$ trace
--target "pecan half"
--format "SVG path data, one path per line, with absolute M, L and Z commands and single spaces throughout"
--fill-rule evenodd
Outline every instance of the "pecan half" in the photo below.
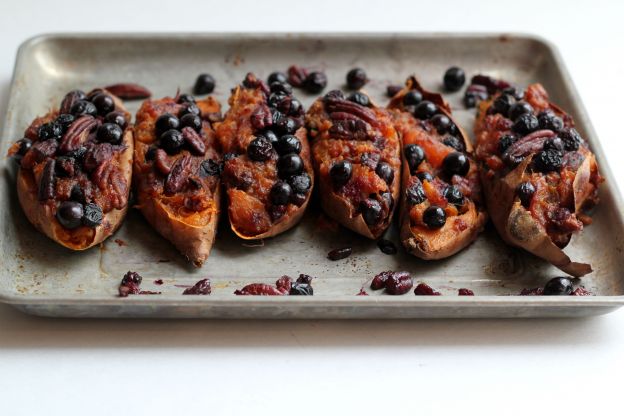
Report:
M 120 83 L 111 85 L 105 87 L 109 92 L 123 100 L 133 100 L 149 98 L 153 94 L 147 88 L 137 84 L 131 83 Z
M 292 65 L 287 69 L 288 77 L 288 82 L 294 87 L 301 87 L 305 81 L 308 75 L 308 70 L 297 65 Z
M 368 108 L 347 100 L 335 97 L 326 97 L 325 101 L 325 105 L 328 113 L 342 112 L 351 114 L 367 122 L 372 126 L 377 127 L 378 123 L 374 113 L 371 109 Z
M 49 159 L 44 167 L 40 180 L 39 186 L 38 199 L 42 201 L 48 200 L 54 198 L 55 182 L 55 169 L 56 163 L 54 159 Z
M 154 156 L 154 165 L 158 171 L 164 175 L 170 174 L 171 169 L 171 164 L 168 156 L 166 152 L 162 149 L 156 149 Z
M 69 114 L 73 105 L 83 97 L 82 91 L 75 90 L 68 93 L 63 99 L 60 105 L 60 114 Z
M 118 168 L 114 164 L 111 159 L 109 159 L 100 164 L 93 174 L 92 178 L 97 187 L 105 193 L 108 201 L 113 208 L 120 209 L 125 207 L 127 203 L 128 185 L 126 180 Z M 102 207 L 104 212 L 108 211 L 107 207 Z
M 523 137 L 510 146 L 503 154 L 503 160 L 514 165 L 520 163 L 525 156 L 538 151 L 542 149 L 546 140 L 556 135 L 552 130 L 538 130 Z
M 113 146 L 109 143 L 100 143 L 92 146 L 85 154 L 84 159 L 83 166 L 86 171 L 91 171 L 95 170 L 103 163 L 111 159 L 113 155 Z
M 192 164 L 191 165 L 192 157 L 188 155 L 180 157 L 175 163 L 165 182 L 164 186 L 165 194 L 168 195 L 172 195 L 182 190 L 187 182 L 189 176 L 191 172 Z
M 63 135 L 60 146 L 60 151 L 64 153 L 68 153 L 80 147 L 80 145 L 86 141 L 90 134 L 101 122 L 89 115 L 84 115 L 73 122 L 70 126 L 65 134 Z
M 202 156 L 206 153 L 206 148 L 201 136 L 193 128 L 189 127 L 184 127 L 182 130 L 182 135 L 184 140 L 189 148 L 193 154 Z

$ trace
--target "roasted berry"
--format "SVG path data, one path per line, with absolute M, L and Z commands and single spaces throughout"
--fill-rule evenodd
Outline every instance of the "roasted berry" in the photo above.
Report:
M 573 285 L 571 279 L 567 277 L 555 277 L 548 281 L 544 287 L 543 295 L 552 296 L 570 295 L 573 290 Z
M 342 160 L 333 164 L 329 171 L 330 177 L 333 183 L 336 187 L 340 187 L 347 183 L 351 177 L 352 173 L 352 163 L 346 160 Z
M 535 188 L 531 182 L 523 182 L 518 185 L 516 189 L 516 193 L 520 200 L 522 205 L 526 208 L 528 208 L 531 202 L 533 196 L 535 192 Z
M 354 68 L 349 71 L 346 76 L 347 87 L 353 90 L 357 90 L 363 87 L 368 81 L 367 76 L 364 70 L 360 68 Z
M 394 272 L 388 277 L 385 283 L 386 294 L 387 293 L 391 295 L 401 295 L 406 293 L 412 289 L 413 285 L 413 281 L 411 275 L 407 272 Z
M 416 173 L 416 177 L 422 182 L 427 181 L 432 181 L 433 179 L 433 177 L 429 172 L 423 171 Z
M 366 199 L 360 203 L 360 209 L 362 216 L 364 220 L 367 225 L 374 225 L 379 223 L 382 218 L 382 209 L 381 205 L 377 200 L 371 199 Z
M 284 83 L 280 82 L 274 82 L 272 83 L 271 83 L 269 88 L 270 88 L 271 93 L 282 94 L 286 96 L 292 95 L 293 90 L 291 85 L 285 82 Z
M 547 139 L 544 143 L 543 148 L 545 150 L 553 149 L 561 152 L 564 151 L 565 147 L 563 140 L 560 139 L 562 138 L 556 137 L 552 137 Z
M 103 214 L 101 209 L 98 205 L 93 203 L 89 203 L 84 206 L 84 215 L 82 221 L 85 226 L 92 227 L 96 227 L 102 223 L 103 218 Z
M 269 85 L 275 82 L 286 83 L 288 82 L 288 78 L 286 74 L 282 72 L 277 71 L 270 74 L 267 81 Z
M 123 129 L 125 129 L 127 125 L 127 121 L 124 114 L 120 112 L 112 112 L 108 114 L 107 114 L 105 118 L 104 117 L 104 122 L 117 124 L 118 125 Z
M 287 183 L 283 181 L 277 181 L 271 189 L 270 194 L 271 203 L 275 205 L 285 205 L 289 202 L 292 192 L 291 186 Z
M 163 133 L 171 129 L 178 130 L 180 129 L 180 120 L 175 116 L 169 113 L 165 113 L 157 118 L 155 125 L 156 135 L 159 136 Z
M 195 104 L 190 104 L 183 106 L 179 113 L 180 118 L 187 114 L 190 114 L 201 115 L 201 111 L 197 105 Z
M 73 116 L 79 117 L 85 115 L 90 115 L 95 117 L 97 114 L 97 109 L 94 104 L 89 101 L 84 100 L 80 100 L 72 105 L 70 112 Z
M 384 162 L 379 162 L 375 170 L 376 174 L 382 179 L 389 185 L 392 184 L 394 177 L 394 171 L 390 165 L 388 163 Z
M 421 182 L 416 182 L 409 186 L 406 190 L 406 199 L 409 204 L 414 205 L 418 205 L 426 200 L 426 196 Z
M 508 134 L 504 134 L 506 135 L 502 135 L 499 139 L 498 147 L 500 154 L 502 154 L 512 145 L 517 141 L 517 137 L 514 135 Z
M 443 196 L 447 199 L 448 203 L 461 207 L 464 203 L 464 196 L 462 192 L 455 185 L 451 185 L 446 189 Z
M 302 172 L 304 168 L 303 162 L 300 156 L 294 153 L 290 153 L 282 156 L 278 160 L 277 164 L 278 172 L 280 178 L 287 178 L 291 176 L 296 175 Z
M 142 281 L 142 276 L 140 275 L 136 272 L 128 271 L 123 277 L 121 281 L 121 285 L 125 285 L 126 286 L 132 284 L 136 285 L 140 285 Z
M 388 85 L 386 89 L 386 93 L 387 97 L 391 98 L 393 97 L 402 90 L 402 86 L 398 85 Z
M 443 79 L 444 85 L 447 91 L 452 91 L 450 92 L 458 91 L 464 85 L 465 81 L 465 75 L 464 71 L 460 68 L 455 66 L 449 68 L 445 73 Z
M 541 111 L 537 117 L 540 129 L 546 129 L 551 130 L 555 132 L 559 132 L 564 126 L 563 120 L 559 117 L 555 115 L 552 111 Z
M 267 160 L 270 158 L 273 151 L 273 148 L 270 142 L 266 137 L 262 136 L 258 136 L 249 143 L 247 149 L 247 153 L 250 159 L 256 161 L 262 162 Z
M 409 166 L 410 172 L 415 172 L 425 158 L 425 154 L 423 149 L 419 145 L 413 144 L 409 144 L 404 147 L 404 156 Z
M 462 140 L 461 140 L 455 136 L 451 135 L 448 136 L 443 139 L 443 144 L 444 144 L 456 150 L 461 152 L 465 151 L 465 146 Z
M 413 293 L 417 296 L 439 296 L 442 294 L 441 293 L 435 290 L 430 286 L 425 283 L 422 283 L 418 284 Z
M 553 149 L 545 150 L 540 152 L 535 156 L 534 160 L 535 167 L 538 171 L 542 172 L 546 172 L 557 171 L 561 168 L 563 161 L 563 157 L 561 152 Z
M 113 144 L 118 144 L 122 142 L 123 131 L 121 127 L 116 124 L 112 123 L 104 123 L 98 128 L 97 132 L 96 137 L 99 142 L 107 142 Z
M 164 150 L 170 155 L 177 154 L 182 148 L 184 144 L 184 140 L 183 136 L 181 132 L 177 130 L 172 129 L 164 132 L 160 137 L 160 147 Z
M 271 130 L 265 130 L 262 134 L 262 136 L 266 137 L 272 144 L 274 147 L 279 139 L 277 135 Z
M 39 127 L 38 132 L 38 137 L 39 141 L 43 141 L 51 139 L 59 140 L 63 133 L 63 129 L 61 125 L 54 122 L 50 122 L 44 124 Z
M 307 92 L 312 93 L 318 93 L 322 91 L 326 87 L 327 83 L 327 79 L 326 75 L 322 72 L 318 71 L 313 71 L 308 74 L 304 82 L 304 87 Z
M 181 94 L 178 96 L 177 103 L 180 104 L 195 104 L 196 102 L 195 98 L 193 95 L 187 94 Z
M 460 152 L 452 152 L 445 157 L 443 161 L 443 169 L 446 174 L 449 178 L 455 175 L 465 176 L 468 172 L 470 167 L 470 163 L 466 155 Z
M 524 114 L 532 114 L 533 110 L 532 106 L 526 102 L 518 102 L 510 107 L 508 114 L 508 118 L 514 121 L 520 116 Z
M 560 137 L 564 144 L 565 150 L 570 151 L 574 151 L 579 149 L 579 147 L 583 142 L 583 140 L 579 133 L 574 128 L 570 128 L 564 130 L 560 132 L 558 136 Z
M 63 201 L 59 206 L 56 213 L 56 217 L 59 222 L 64 228 L 69 229 L 75 229 L 81 225 L 84 212 L 82 204 L 74 201 Z
M 295 175 L 289 178 L 288 177 L 288 182 L 293 190 L 293 192 L 300 193 L 306 193 L 310 189 L 311 185 L 311 177 L 305 172 L 298 175 Z
M 311 285 L 307 283 L 305 283 L 293 282 L 291 286 L 289 294 L 291 295 L 312 296 L 313 294 L 313 289 Z
M 443 134 L 447 132 L 451 124 L 450 120 L 446 115 L 442 114 L 436 114 L 431 118 L 431 122 L 432 124 L 436 129 L 439 134 Z
M 403 105 L 406 106 L 415 106 L 421 103 L 423 99 L 422 93 L 417 90 L 410 90 L 404 95 L 403 100 Z
M 437 106 L 433 103 L 426 100 L 419 103 L 415 108 L 414 112 L 414 116 L 419 119 L 424 120 L 428 119 L 435 115 L 437 111 Z
M 193 93 L 197 95 L 209 94 L 213 92 L 216 84 L 214 77 L 209 74 L 200 74 L 197 78 L 193 89 Z
M 295 153 L 300 154 L 302 146 L 300 141 L 295 135 L 286 134 L 279 138 L 274 146 L 277 151 L 280 155 L 291 153 Z
M 368 107 L 370 104 L 370 100 L 368 96 L 367 95 L 360 92 L 354 92 L 348 96 L 348 100 L 365 107 Z
M 100 116 L 104 116 L 111 112 L 115 110 L 115 105 L 114 101 L 110 95 L 103 93 L 97 93 L 90 101 L 96 106 L 97 112 Z
M 539 128 L 539 124 L 537 118 L 531 114 L 525 113 L 517 117 L 512 127 L 512 130 L 517 133 L 522 135 L 526 135 L 532 132 L 537 130 Z
M 431 205 L 424 211 L 423 216 L 423 222 L 430 228 L 440 228 L 444 226 L 446 222 L 446 215 L 444 210 L 440 206 Z
M 297 124 L 292 118 L 288 117 L 282 117 L 275 123 L 274 127 L 277 132 L 283 135 L 286 134 L 294 134 L 297 129 Z
M 55 123 L 61 126 L 63 133 L 66 132 L 70 125 L 75 121 L 75 117 L 73 115 L 69 114 L 61 114 L 55 119 Z
M 197 115 L 193 114 L 184 114 L 179 121 L 180 126 L 180 130 L 185 127 L 189 127 L 198 132 L 201 131 L 202 126 L 202 122 L 201 118 Z
M 492 104 L 491 110 L 495 113 L 497 113 L 507 117 L 507 116 L 512 105 L 515 104 L 515 99 L 511 95 L 503 94 L 496 98 Z

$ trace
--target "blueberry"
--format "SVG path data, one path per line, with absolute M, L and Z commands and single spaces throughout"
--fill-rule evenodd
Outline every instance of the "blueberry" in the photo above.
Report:
M 272 187 L 270 191 L 270 200 L 273 205 L 287 205 L 291 197 L 292 191 L 291 186 L 287 183 L 283 181 L 277 181 Z
M 98 205 L 93 203 L 89 203 L 84 206 L 84 215 L 82 219 L 82 223 L 86 226 L 91 227 L 96 227 L 102 223 L 103 217 L 102 209 Z
M 250 142 L 247 148 L 247 153 L 250 159 L 256 161 L 262 162 L 268 160 L 271 156 L 273 149 L 272 145 L 266 137 L 259 135 Z
M 269 106 L 273 108 L 277 108 L 281 106 L 282 102 L 288 98 L 288 95 L 283 93 L 284 92 L 272 92 L 269 96 L 267 101 Z
M 466 155 L 460 152 L 452 152 L 445 157 L 443 161 L 443 171 L 447 174 L 449 178 L 455 175 L 465 176 L 468 172 L 470 167 L 470 163 Z
M 580 145 L 584 142 L 578 131 L 573 128 L 568 128 L 570 129 L 565 129 L 559 133 L 559 137 L 564 143 L 565 150 L 570 151 L 574 151 L 579 150 Z
M 202 125 L 202 119 L 198 115 L 192 114 L 186 114 L 179 119 L 179 128 L 181 129 L 185 127 L 190 127 L 198 132 L 201 131 Z
M 416 205 L 421 203 L 426 200 L 426 196 L 421 182 L 415 182 L 405 190 L 405 194 L 407 202 L 412 205 Z
M 300 156 L 294 153 L 290 153 L 282 156 L 278 159 L 277 165 L 278 171 L 278 175 L 282 178 L 287 178 L 291 176 L 299 174 L 303 171 L 304 167 L 303 161 Z
M 153 161 L 155 158 L 156 152 L 158 148 L 159 147 L 154 146 L 150 146 L 146 152 L 145 153 L 145 161 Z
M 38 132 L 38 137 L 39 141 L 43 141 L 51 139 L 59 140 L 62 136 L 63 132 L 63 129 L 61 125 L 55 122 L 50 122 L 44 124 L 39 127 Z
M 313 290 L 312 286 L 308 283 L 305 283 L 293 282 L 290 290 L 289 295 L 310 296 L 314 295 L 313 294 Z
M 524 96 L 524 92 L 522 90 L 518 90 L 514 87 L 507 87 L 502 90 L 503 95 L 504 94 L 510 95 L 513 97 L 517 100 L 521 100 Z
M 288 82 L 288 78 L 286 74 L 282 72 L 277 71 L 272 73 L 271 73 L 268 78 L 268 83 L 269 85 L 275 82 L 286 83 Z
M 18 145 L 18 150 L 17 155 L 22 156 L 24 156 L 32 146 L 32 142 L 29 138 L 24 138 L 17 141 Z
M 314 71 L 309 73 L 304 82 L 304 87 L 307 92 L 312 93 L 318 93 L 322 91 L 326 87 L 327 83 L 327 79 L 326 75 L 322 72 Z
M 279 139 L 277 135 L 271 130 L 265 130 L 262 134 L 262 136 L 266 137 L 272 144 L 274 147 Z
M 462 206 L 464 203 L 464 196 L 462 192 L 456 186 L 452 185 L 446 189 L 444 193 L 444 197 L 446 198 L 449 203 L 458 206 Z
M 55 119 L 55 123 L 61 126 L 63 133 L 66 132 L 70 125 L 75 121 L 75 117 L 73 115 L 69 114 L 61 114 Z
M 75 159 L 69 156 L 61 156 L 56 159 L 55 170 L 55 174 L 60 177 L 72 177 L 75 172 Z
M 116 124 L 112 123 L 104 123 L 98 128 L 97 132 L 96 137 L 99 142 L 107 142 L 113 144 L 118 144 L 122 141 L 123 131 L 121 127 Z
M 446 215 L 444 210 L 440 206 L 431 205 L 424 211 L 423 216 L 423 222 L 430 228 L 440 228 L 444 226 L 446 222 Z
M 171 155 L 176 154 L 181 150 L 184 143 L 184 139 L 181 132 L 177 130 L 171 129 L 164 132 L 160 137 L 160 147 L 166 151 L 166 153 Z
M 560 139 L 562 138 L 556 137 L 552 137 L 547 139 L 544 143 L 543 148 L 545 150 L 553 149 L 559 151 L 564 151 L 565 147 L 563 140 Z
M 309 175 L 305 172 L 298 175 L 295 175 L 289 178 L 288 177 L 288 182 L 292 189 L 294 193 L 305 194 L 310 189 L 311 185 L 311 179 Z
M 544 287 L 543 295 L 550 296 L 556 296 L 569 295 L 573 292 L 573 287 L 572 282 L 570 278 L 563 276 L 565 277 L 555 277 L 548 281 Z
M 416 177 L 422 182 L 427 181 L 433 181 L 433 177 L 429 172 L 423 171 L 421 171 L 416 173 Z
M 423 148 L 415 144 L 411 144 L 404 147 L 404 155 L 409 167 L 411 173 L 412 172 L 416 171 L 419 166 L 425 159 L 425 154 Z
M 524 114 L 533 114 L 533 107 L 526 102 L 521 101 L 514 104 L 510 107 L 508 114 L 508 118 L 514 121 L 520 116 Z
M 466 108 L 473 108 L 476 106 L 477 100 L 478 99 L 477 94 L 473 93 L 474 92 L 467 91 L 464 96 L 463 98 L 463 102 Z
M 540 129 L 546 129 L 551 130 L 555 132 L 559 132 L 564 126 L 563 120 L 559 117 L 555 115 L 552 111 L 541 111 L 537 117 Z
M 98 93 L 90 100 L 95 106 L 99 115 L 104 116 L 111 112 L 115 110 L 115 103 L 111 96 L 107 94 L 103 93 Z
M 517 117 L 512 127 L 512 130 L 517 133 L 522 135 L 526 135 L 537 130 L 539 128 L 539 124 L 537 118 L 531 114 L 526 113 Z
M 456 150 L 461 152 L 465 151 L 465 146 L 462 140 L 461 140 L 455 136 L 451 135 L 448 136 L 443 139 L 443 144 L 444 144 Z
M 56 217 L 59 222 L 64 228 L 69 229 L 75 229 L 81 225 L 84 212 L 83 206 L 81 203 L 73 201 L 63 201 L 59 206 L 56 213 Z
M 163 133 L 171 129 L 176 130 L 180 129 L 180 120 L 175 116 L 169 113 L 165 113 L 157 118 L 155 123 L 155 127 L 156 135 L 159 136 Z
M 353 90 L 357 90 L 363 87 L 368 81 L 366 73 L 363 69 L 359 68 L 354 68 L 347 73 L 346 78 L 348 88 Z
M 436 114 L 431 118 L 431 122 L 432 124 L 436 129 L 436 130 L 439 134 L 443 134 L 447 132 L 448 131 L 451 124 L 450 120 L 446 115 L 442 114 Z
M 193 95 L 187 94 L 181 94 L 178 96 L 177 103 L 180 104 L 194 104 L 197 102 L 196 101 Z
M 197 95 L 209 94 L 213 92 L 216 84 L 214 77 L 212 75 L 204 73 L 205 74 L 200 74 L 197 78 L 193 89 L 193 93 Z
M 367 95 L 360 92 L 354 92 L 348 96 L 348 100 L 360 105 L 366 107 L 370 106 L 370 100 L 368 96 Z
M 125 129 L 127 125 L 127 121 L 124 114 L 120 112 L 112 112 L 108 114 L 107 114 L 105 118 L 104 117 L 104 122 L 117 124 L 118 125 L 123 129 Z
M 376 174 L 382 179 L 389 185 L 392 184 L 394 177 L 394 171 L 390 165 L 388 163 L 384 162 L 379 162 L 375 170 Z
M 85 100 L 80 100 L 73 104 L 70 110 L 70 113 L 75 116 L 78 117 L 85 115 L 90 115 L 95 117 L 97 114 L 97 109 L 94 104 L 89 101 Z
M 288 96 L 292 95 L 293 90 L 291 85 L 285 82 L 284 83 L 280 82 L 274 82 L 270 84 L 270 91 L 273 93 L 282 94 L 286 96 Z
M 437 111 L 437 106 L 433 103 L 426 100 L 419 103 L 416 107 L 414 111 L 414 116 L 419 119 L 424 120 L 431 118 Z
M 537 170 L 541 172 L 545 172 L 558 171 L 561 167 L 563 162 L 562 158 L 562 154 L 560 151 L 553 149 L 548 149 L 540 152 L 536 155 L 533 161 Z
M 374 225 L 379 223 L 381 219 L 382 213 L 382 209 L 381 205 L 378 201 L 369 198 L 365 200 L 360 203 L 360 209 L 362 216 L 364 220 L 367 225 Z
M 517 141 L 517 137 L 514 135 L 508 134 L 504 134 L 506 135 L 502 135 L 499 139 L 498 147 L 500 154 L 502 154 L 512 145 Z
M 333 99 L 338 100 L 342 100 L 345 98 L 343 92 L 339 90 L 331 90 L 331 91 L 325 94 L 323 98 L 325 100 L 329 100 Z
M 181 118 L 182 117 L 187 114 L 194 114 L 199 116 L 201 115 L 201 111 L 197 105 L 193 103 L 184 106 L 180 111 L 178 116 Z
M 516 193 L 518 196 L 522 204 L 525 208 L 529 207 L 532 198 L 535 192 L 535 188 L 531 182 L 523 182 L 518 185 L 516 189 Z
M 347 183 L 351 177 L 352 173 L 352 163 L 346 160 L 342 160 L 333 164 L 329 172 L 330 177 L 333 183 L 336 187 L 340 187 Z
M 290 153 L 295 153 L 300 154 L 302 146 L 300 141 L 295 135 L 287 134 L 280 137 L 274 145 L 275 149 L 277 150 L 278 154 L 282 155 Z
M 294 193 L 292 194 L 290 202 L 295 205 L 299 207 L 300 207 L 304 204 L 307 199 L 306 193 Z
M 423 98 L 422 93 L 417 90 L 410 90 L 404 95 L 403 100 L 403 105 L 406 106 L 417 105 L 422 102 Z
M 290 107 L 288 110 L 288 114 L 292 116 L 299 116 L 303 114 L 304 112 L 303 106 L 299 100 L 293 97 L 290 102 Z
M 447 91 L 453 92 L 459 90 L 464 85 L 465 81 L 465 74 L 463 70 L 458 67 L 454 66 L 447 69 L 444 75 L 443 80 L 444 85 Z
M 296 121 L 289 117 L 282 117 L 275 123 L 274 127 L 277 132 L 283 135 L 288 134 L 293 134 L 297 131 L 297 126 Z
M 503 94 L 497 97 L 492 104 L 491 108 L 494 113 L 497 113 L 507 117 L 507 116 L 512 105 L 515 104 L 515 99 L 511 95 Z
M 76 202 L 78 202 L 84 204 L 86 199 L 85 196 L 84 191 L 80 185 L 79 184 L 75 184 L 71 189 L 70 194 L 70 200 Z

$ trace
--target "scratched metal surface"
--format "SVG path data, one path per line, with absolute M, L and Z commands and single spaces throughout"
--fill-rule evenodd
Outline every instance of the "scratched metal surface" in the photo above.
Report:
M 217 241 L 204 268 L 191 268 L 172 246 L 151 229 L 137 211 L 131 211 L 121 229 L 101 246 L 85 252 L 70 252 L 38 233 L 27 221 L 18 204 L 15 188 L 15 166 L 7 158 L 0 161 L 0 300 L 30 313 L 49 316 L 89 317 L 338 318 L 518 317 L 581 316 L 606 313 L 624 304 L 622 200 L 617 193 L 592 128 L 556 51 L 542 40 L 521 36 L 475 35 L 313 35 L 72 35 L 46 35 L 25 42 L 19 51 L 0 149 L 5 155 L 11 141 L 20 138 L 31 119 L 57 104 L 67 90 L 78 88 L 87 89 L 117 82 L 138 82 L 153 90 L 155 97 L 190 91 L 197 73 L 210 72 L 217 80 L 216 96 L 226 108 L 230 89 L 250 70 L 264 78 L 275 69 L 285 70 L 292 63 L 325 70 L 330 80 L 327 90 L 342 87 L 346 71 L 355 65 L 365 68 L 372 80 L 366 88 L 381 106 L 386 104 L 385 86 L 398 83 L 414 72 L 430 90 L 440 90 L 441 75 L 450 64 L 461 65 L 468 74 L 485 73 L 523 85 L 535 81 L 543 82 L 554 100 L 574 116 L 583 135 L 589 139 L 608 181 L 601 189 L 602 204 L 594 212 L 594 222 L 565 249 L 575 259 L 591 263 L 595 271 L 581 280 L 597 297 L 514 297 L 522 288 L 540 286 L 549 278 L 561 274 L 557 269 L 528 254 L 504 245 L 490 226 L 471 247 L 444 261 L 426 262 L 403 253 L 393 256 L 383 255 L 374 243 L 343 229 L 334 234 L 317 228 L 320 208 L 313 202 L 300 226 L 255 248 L 236 238 L 224 222 L 220 226 Z M 416 282 L 426 281 L 447 296 L 418 298 L 411 293 L 395 297 L 368 290 L 371 296 L 354 296 L 377 272 L 392 269 L 410 270 Z M 313 297 L 236 297 L 232 291 L 252 282 L 272 283 L 282 274 L 296 276 L 301 272 L 315 276 Z M 119 279 L 130 269 L 144 276 L 142 289 L 162 291 L 161 295 L 117 298 Z M 471 132 L 474 113 L 463 108 L 460 93 L 446 95 L 461 125 Z M 205 277 L 211 278 L 213 290 L 210 296 L 181 296 L 182 287 Z M 353 256 L 333 263 L 325 258 L 328 250 L 345 245 L 353 246 Z M 456 297 L 458 287 L 472 288 L 478 297 Z M 307 107 L 316 97 L 296 92 Z M 396 223 L 387 236 L 397 242 Z M 135 111 L 140 103 L 129 103 L 130 111 Z M 163 279 L 164 285 L 154 285 L 155 279 Z

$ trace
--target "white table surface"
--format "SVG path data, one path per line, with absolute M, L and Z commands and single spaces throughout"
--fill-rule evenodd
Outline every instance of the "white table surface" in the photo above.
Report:
M 0 304 L 0 415 L 18 415 L 207 414 L 473 414 L 621 414 L 622 372 L 624 368 L 624 310 L 597 318 L 573 320 L 373 321 L 298 321 L 287 322 L 55 320 L 29 317 Z M 24 39 L 41 32 L 70 31 L 518 31 L 536 33 L 553 41 L 560 49 L 623 189 L 623 131 L 620 105 L 624 92 L 624 2 L 518 1 L 449 2 L 435 1 L 422 2 L 360 1 L 293 0 L 273 5 L 269 1 L 173 2 L 157 6 L 155 1 L 68 1 L 0 0 L 0 113 L 4 115 L 16 49 Z

